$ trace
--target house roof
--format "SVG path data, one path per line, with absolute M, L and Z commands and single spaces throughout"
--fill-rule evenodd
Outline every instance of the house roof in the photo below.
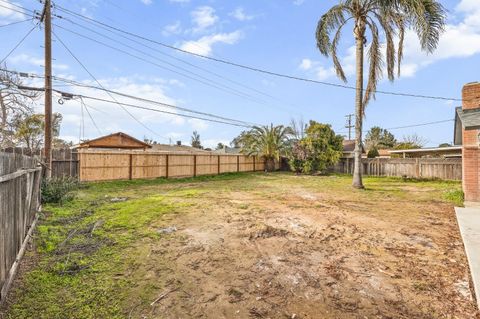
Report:
M 343 140 L 343 152 L 346 153 L 353 153 L 355 149 L 355 140 Z M 366 148 L 362 147 L 362 153 L 365 153 L 365 149 Z
M 462 146 L 451 146 L 449 147 L 438 147 L 426 148 L 410 149 L 390 150 L 389 153 L 392 154 L 415 153 L 416 153 L 420 155 L 439 154 L 444 154 L 461 153 L 462 149 Z
M 353 152 L 355 148 L 355 141 L 353 140 L 343 140 L 343 151 L 346 152 Z
M 87 141 L 81 143 L 74 148 L 111 148 L 134 149 L 142 149 L 151 148 L 151 145 L 150 145 L 131 136 L 122 132 L 119 132 L 100 137 Z
M 214 151 L 214 153 L 219 154 L 240 154 L 241 152 L 241 148 L 234 148 L 226 146 L 225 147 Z
M 462 145 L 462 134 L 463 136 L 462 128 L 466 130 L 471 130 L 480 129 L 480 108 L 472 109 L 462 109 L 461 107 L 457 107 L 455 113 L 455 118 L 454 141 L 454 145 Z
M 193 154 L 198 153 L 210 153 L 212 152 L 200 149 L 185 145 L 177 145 L 159 144 L 156 144 L 152 145 L 152 150 L 157 151 L 163 152 L 180 153 L 189 153 Z

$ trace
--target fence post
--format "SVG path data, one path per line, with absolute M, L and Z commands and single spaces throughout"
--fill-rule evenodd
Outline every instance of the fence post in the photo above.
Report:
M 193 176 L 196 177 L 197 175 L 197 156 L 195 155 L 193 155 Z
M 133 154 L 129 154 L 129 180 L 132 180 L 133 174 Z
M 237 172 L 239 172 L 240 171 L 239 166 L 239 160 L 240 156 L 238 154 L 237 156 Z
M 221 174 L 220 173 L 220 155 L 218 155 L 217 158 L 217 175 Z
M 253 156 L 253 172 L 257 171 L 256 170 L 256 162 L 255 164 L 256 160 L 256 158 L 257 157 Z
M 166 176 L 167 180 L 169 176 L 169 156 L 170 155 L 166 154 Z
M 420 165 L 419 160 L 417 157 L 415 160 L 415 176 L 416 178 L 420 178 Z

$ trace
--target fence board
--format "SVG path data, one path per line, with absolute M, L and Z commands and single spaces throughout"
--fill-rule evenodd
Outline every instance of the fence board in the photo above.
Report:
M 94 181 L 155 178 L 161 177 L 174 178 L 189 177 L 205 175 L 215 175 L 220 173 L 235 172 L 263 171 L 265 167 L 264 161 L 257 158 L 240 155 L 191 154 L 185 154 L 145 151 L 104 150 L 80 150 L 78 154 L 79 164 L 79 175 L 80 181 Z
M 33 224 L 40 206 L 40 191 L 41 167 L 37 167 L 38 163 L 37 158 L 30 157 L 19 154 L 11 153 L 0 153 L 0 303 L 4 301 L 10 285 L 15 275 L 18 263 L 22 256 L 28 239 L 27 233 L 32 231 Z
M 462 180 L 462 159 L 448 159 L 426 158 L 420 158 L 398 159 L 394 158 L 388 159 L 378 158 L 376 159 L 362 159 L 362 164 L 363 174 L 370 176 L 391 176 L 417 178 L 452 180 Z M 354 159 L 342 159 L 332 169 L 333 172 L 351 174 L 353 170 Z

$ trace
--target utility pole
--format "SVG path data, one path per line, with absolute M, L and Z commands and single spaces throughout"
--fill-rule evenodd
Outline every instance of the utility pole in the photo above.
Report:
M 348 139 L 351 140 L 351 129 L 355 127 L 352 123 L 352 119 L 354 115 L 355 114 L 349 114 L 345 116 L 347 118 L 345 128 L 348 128 Z
M 46 174 L 47 178 L 50 178 L 52 173 L 52 156 L 51 152 L 52 142 L 52 56 L 51 41 L 52 43 L 51 34 L 51 0 L 44 0 L 45 3 L 41 18 L 41 22 L 44 22 L 45 40 L 44 48 L 45 46 L 45 124 L 44 157 L 46 161 Z

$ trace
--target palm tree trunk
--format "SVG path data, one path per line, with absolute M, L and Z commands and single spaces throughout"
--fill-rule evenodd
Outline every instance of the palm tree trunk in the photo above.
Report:
M 356 95 L 355 118 L 355 138 L 354 161 L 353 182 L 352 184 L 354 188 L 364 188 L 362 180 L 362 136 L 363 114 L 363 77 L 364 43 L 364 28 L 357 26 L 355 31 L 356 43 Z
M 275 171 L 275 162 L 274 158 L 267 158 L 266 161 L 266 168 L 267 172 L 271 172 Z

